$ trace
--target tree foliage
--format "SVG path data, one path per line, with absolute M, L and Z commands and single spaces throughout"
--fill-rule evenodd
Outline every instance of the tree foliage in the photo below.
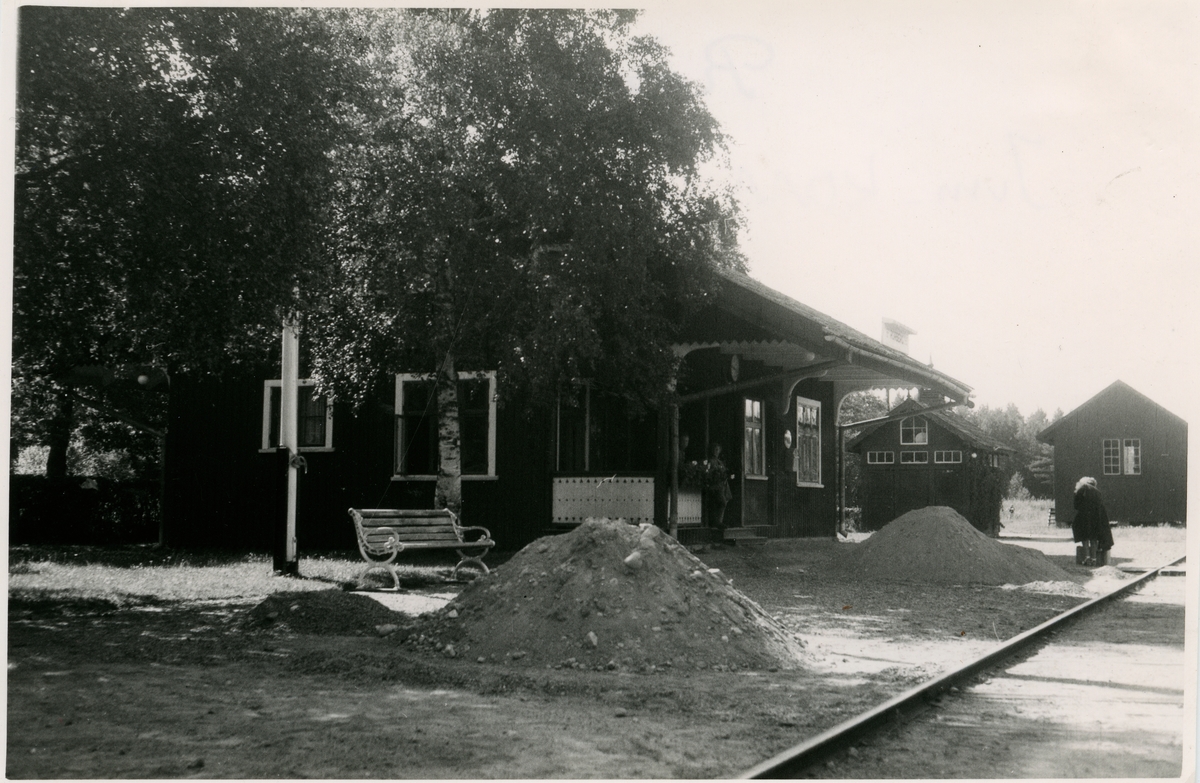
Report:
M 308 319 L 319 371 L 333 386 L 361 399 L 379 367 L 438 368 L 451 353 L 459 368 L 499 368 L 501 394 L 549 400 L 573 381 L 598 378 L 633 400 L 656 401 L 666 393 L 675 361 L 668 347 L 677 322 L 714 285 L 713 267 L 738 263 L 736 254 L 713 241 L 711 225 L 736 213 L 733 199 L 702 177 L 699 166 L 721 153 L 723 140 L 696 87 L 672 71 L 659 44 L 629 35 L 632 13 L 610 11 L 474 11 L 399 12 L 376 31 L 386 39 L 391 86 L 368 143 L 345 150 L 339 191 L 328 305 Z
M 964 411 L 965 418 L 990 436 L 1000 441 L 1013 450 L 1010 464 L 1011 474 L 1007 480 L 1011 482 L 1018 476 L 1021 487 L 1034 497 L 1044 498 L 1053 496 L 1053 450 L 1051 446 L 1037 441 L 1036 435 L 1064 414 L 1059 409 L 1051 420 L 1040 407 L 1027 417 L 1022 415 L 1016 405 L 1010 403 L 1002 409 L 985 406 Z

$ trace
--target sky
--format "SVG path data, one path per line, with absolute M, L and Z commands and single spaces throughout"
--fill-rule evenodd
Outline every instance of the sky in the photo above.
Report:
M 730 169 L 743 209 L 742 243 L 753 277 L 877 339 L 885 316 L 912 328 L 910 354 L 972 387 L 977 405 L 1068 412 L 1119 378 L 1181 417 L 1195 421 L 1198 322 L 1200 202 L 1200 4 L 1192 2 L 907 2 L 903 1 L 651 3 L 638 26 L 671 48 L 674 68 L 702 86 L 708 106 L 729 137 Z

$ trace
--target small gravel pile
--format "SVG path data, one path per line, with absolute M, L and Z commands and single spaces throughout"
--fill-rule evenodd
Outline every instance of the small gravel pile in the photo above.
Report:
M 480 661 L 563 668 L 649 671 L 666 668 L 726 670 L 796 668 L 806 656 L 801 643 L 750 599 L 732 587 L 727 578 L 707 566 L 654 525 L 633 526 L 622 521 L 590 519 L 568 534 L 537 539 L 490 575 L 477 579 L 445 608 L 422 618 L 404 640 L 410 645 L 434 647 L 446 655 Z
M 248 616 L 250 624 L 285 633 L 289 632 L 307 635 L 376 635 L 378 627 L 389 628 L 408 622 L 404 616 L 385 607 L 371 598 L 338 590 L 319 590 L 273 594 L 251 609 Z
M 934 506 L 908 512 L 889 523 L 864 542 L 856 545 L 849 557 L 851 574 L 860 579 L 904 581 L 945 584 L 979 584 L 996 585 L 1070 581 L 1070 575 L 1052 562 L 1041 552 L 1025 547 L 1000 543 L 976 529 L 965 518 L 949 507 Z

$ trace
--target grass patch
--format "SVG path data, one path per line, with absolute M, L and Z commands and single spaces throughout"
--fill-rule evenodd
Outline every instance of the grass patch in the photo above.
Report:
M 10 550 L 9 599 L 32 601 L 49 600 L 96 601 L 120 606 L 180 602 L 256 603 L 275 593 L 353 588 L 366 565 L 356 556 L 336 554 L 299 558 L 299 578 L 274 575 L 272 558 L 261 554 L 171 551 L 155 546 L 122 547 L 14 547 Z M 409 588 L 447 582 L 453 563 L 442 562 L 435 564 L 421 562 L 397 565 L 402 587 Z

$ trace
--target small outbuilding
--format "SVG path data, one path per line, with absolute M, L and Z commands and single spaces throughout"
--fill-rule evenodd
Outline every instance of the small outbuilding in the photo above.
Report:
M 1073 495 L 1075 483 L 1082 475 L 1096 478 L 1111 520 L 1133 524 L 1181 523 L 1186 521 L 1187 467 L 1187 422 L 1123 382 L 1118 380 L 1039 433 L 1037 439 L 1054 447 L 1054 492 L 1056 517 L 1066 523 L 1073 518 Z
M 1011 450 L 947 408 L 939 409 L 909 399 L 896 406 L 886 417 L 868 425 L 847 444 L 847 450 L 862 456 L 860 476 L 861 524 L 867 530 L 877 530 L 904 513 L 929 506 L 947 506 L 959 513 L 980 531 L 995 537 L 999 533 L 1005 459 Z

